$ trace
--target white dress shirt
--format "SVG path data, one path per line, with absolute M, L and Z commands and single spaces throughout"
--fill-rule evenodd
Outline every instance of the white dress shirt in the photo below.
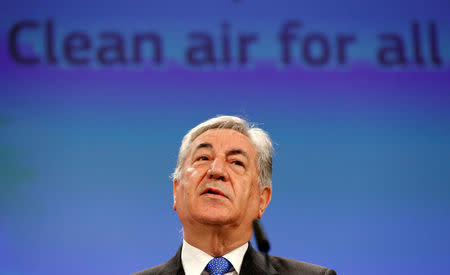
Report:
M 204 270 L 206 266 L 214 257 L 193 246 L 189 244 L 183 239 L 183 243 L 182 247 L 181 256 L 182 265 L 186 275 L 198 275 L 209 274 Z M 233 268 L 225 275 L 235 275 L 239 274 L 244 256 L 246 252 L 248 247 L 248 243 L 245 244 L 235 249 L 228 253 L 223 256 L 225 258 L 232 264 Z

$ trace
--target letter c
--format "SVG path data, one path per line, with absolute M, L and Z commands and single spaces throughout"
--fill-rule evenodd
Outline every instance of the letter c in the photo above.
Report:
M 36 29 L 40 26 L 34 21 L 21 21 L 21 22 L 14 24 L 9 33 L 9 50 L 11 55 L 15 61 L 19 63 L 24 64 L 30 65 L 39 63 L 39 58 L 35 56 L 24 56 L 19 53 L 17 42 L 18 38 L 19 32 L 27 28 L 32 29 Z

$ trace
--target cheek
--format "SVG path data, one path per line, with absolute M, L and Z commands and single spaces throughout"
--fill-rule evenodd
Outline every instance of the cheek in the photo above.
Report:
M 195 167 L 190 167 L 186 169 L 183 174 L 185 179 L 184 180 L 185 182 L 189 182 L 192 179 L 197 177 L 199 173 L 199 170 L 194 168 Z
M 244 181 L 237 185 L 238 186 L 235 190 L 237 196 L 239 196 L 241 200 L 243 200 L 246 204 L 250 204 L 257 194 L 257 189 L 255 188 L 255 184 L 250 183 L 250 181 Z
M 248 191 L 248 198 L 249 204 L 258 204 L 259 202 L 259 189 L 257 185 L 258 184 L 252 184 Z
M 188 173 L 192 173 L 196 170 L 192 167 L 190 167 L 186 169 L 186 172 Z
M 179 193 L 186 199 L 192 198 L 192 196 L 195 192 L 196 186 L 197 188 L 198 178 L 200 174 L 198 170 L 192 167 L 188 167 L 182 174 Z

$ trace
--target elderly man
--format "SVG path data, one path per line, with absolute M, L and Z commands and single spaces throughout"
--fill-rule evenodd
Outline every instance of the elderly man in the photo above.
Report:
M 272 152 L 273 148 L 268 134 L 261 129 L 249 126 L 245 120 L 232 116 L 220 116 L 203 122 L 188 132 L 183 138 L 178 157 L 177 166 L 173 175 L 173 206 L 183 226 L 183 243 L 175 256 L 164 264 L 136 273 L 140 275 L 151 274 L 185 274 L 189 275 L 212 274 L 275 274 L 334 275 L 334 271 L 320 266 L 269 255 L 269 265 L 267 266 L 263 255 L 252 248 L 249 241 L 252 236 L 252 220 L 261 218 L 271 199 Z

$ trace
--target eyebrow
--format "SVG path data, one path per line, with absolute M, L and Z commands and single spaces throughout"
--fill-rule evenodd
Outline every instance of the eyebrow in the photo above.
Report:
M 242 155 L 248 159 L 249 159 L 249 158 L 248 154 L 244 151 L 240 149 L 232 149 L 228 151 L 227 154 L 228 155 L 234 155 L 238 154 Z
M 212 144 L 208 143 L 202 143 L 198 145 L 195 149 L 193 153 L 194 155 L 196 151 L 202 148 L 213 148 Z
M 228 151 L 227 150 L 227 155 L 238 155 L 238 154 L 242 155 L 248 159 L 249 159 L 249 157 L 247 153 L 244 150 L 240 149 L 232 149 Z M 198 145 L 197 146 L 194 151 L 194 155 L 197 150 L 204 148 L 212 149 L 213 147 L 213 145 L 209 143 L 202 143 Z

